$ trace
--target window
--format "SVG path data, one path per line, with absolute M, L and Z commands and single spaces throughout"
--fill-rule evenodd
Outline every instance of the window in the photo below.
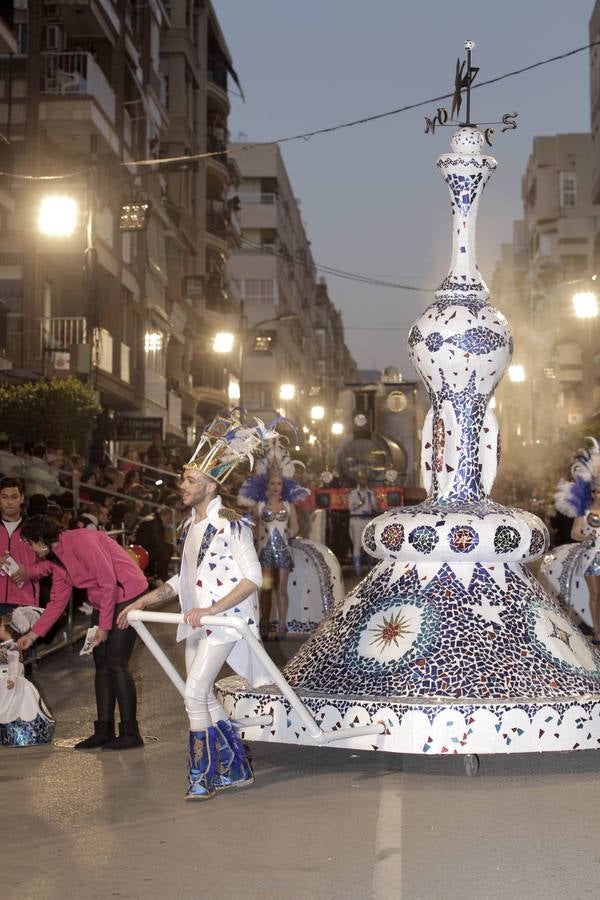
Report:
M 577 200 L 576 193 L 577 195 L 576 172 L 560 172 L 560 207 L 575 207 Z
M 61 51 L 63 48 L 63 35 L 62 28 L 57 25 L 49 25 L 46 29 L 46 49 L 50 51 Z
M 273 279 L 250 279 L 246 278 L 244 281 L 244 298 L 247 302 L 251 302 L 267 304 L 272 304 L 275 298 L 274 291 L 274 283 Z
M 16 30 L 17 50 L 17 55 L 24 55 L 28 53 L 28 24 L 25 22 L 16 23 L 15 30 Z

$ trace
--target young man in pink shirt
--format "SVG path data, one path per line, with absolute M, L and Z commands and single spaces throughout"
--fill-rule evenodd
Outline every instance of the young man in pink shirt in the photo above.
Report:
M 0 616 L 10 613 L 19 606 L 39 606 L 38 579 L 45 572 L 45 567 L 38 565 L 36 556 L 29 544 L 22 539 L 21 530 L 23 519 L 22 509 L 24 500 L 23 484 L 20 478 L 12 476 L 6 476 L 0 479 L 0 565 L 4 565 L 10 556 L 20 568 L 9 575 L 4 568 L 0 568 Z

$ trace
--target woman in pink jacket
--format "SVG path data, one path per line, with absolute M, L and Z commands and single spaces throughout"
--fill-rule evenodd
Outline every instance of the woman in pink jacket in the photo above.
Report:
M 101 747 L 112 750 L 129 749 L 143 744 L 136 717 L 136 687 L 127 665 L 135 642 L 135 631 L 130 627 L 123 631 L 114 626 L 118 615 L 126 605 L 146 591 L 147 582 L 139 567 L 122 547 L 103 532 L 84 529 L 65 531 L 52 517 L 36 516 L 24 523 L 21 532 L 22 538 L 30 544 L 38 558 L 49 564 L 52 576 L 52 587 L 49 601 L 43 613 L 30 632 L 18 640 L 20 650 L 28 649 L 38 637 L 45 635 L 66 608 L 73 587 L 86 588 L 89 603 L 93 607 L 92 624 L 97 626 L 94 649 L 96 702 L 98 715 L 93 735 L 77 744 L 75 749 L 89 749 Z M 115 737 L 115 703 L 118 703 L 120 715 L 119 737 Z

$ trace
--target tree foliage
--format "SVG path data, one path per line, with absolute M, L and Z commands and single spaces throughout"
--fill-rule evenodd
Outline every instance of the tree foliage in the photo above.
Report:
M 0 429 L 12 440 L 28 443 L 41 441 L 54 448 L 63 448 L 68 451 L 79 448 L 93 426 L 95 418 L 100 410 L 91 387 L 73 377 L 69 377 L 0 387 Z

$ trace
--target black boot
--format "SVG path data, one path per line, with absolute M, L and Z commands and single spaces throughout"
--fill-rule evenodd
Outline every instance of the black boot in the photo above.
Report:
M 123 722 L 119 722 L 119 736 L 114 738 L 103 745 L 103 750 L 125 750 L 143 746 L 144 742 L 140 734 L 137 721 Z
M 87 738 L 77 743 L 73 748 L 79 750 L 96 749 L 104 746 L 110 741 L 115 739 L 115 734 L 114 721 L 94 721 L 94 734 Z

